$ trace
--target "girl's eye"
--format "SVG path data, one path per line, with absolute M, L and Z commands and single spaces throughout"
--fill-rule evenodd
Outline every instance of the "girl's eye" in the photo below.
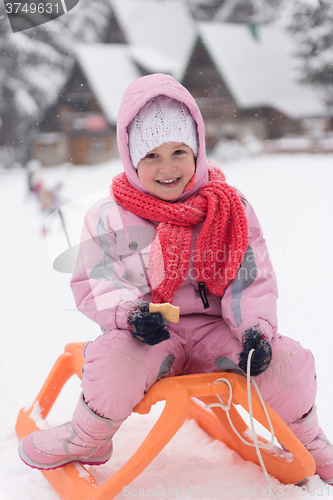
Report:
M 183 150 L 177 150 L 173 153 L 176 155 L 179 155 L 185 153 L 185 151 Z
M 147 158 L 151 159 L 156 157 L 157 155 L 153 153 L 148 154 L 145 158 Z

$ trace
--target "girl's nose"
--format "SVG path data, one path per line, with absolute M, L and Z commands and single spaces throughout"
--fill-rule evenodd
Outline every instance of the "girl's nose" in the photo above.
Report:
M 164 172 L 165 173 L 173 172 L 175 169 L 175 167 L 172 161 L 173 160 L 167 159 L 163 161 L 161 165 L 160 170 Z

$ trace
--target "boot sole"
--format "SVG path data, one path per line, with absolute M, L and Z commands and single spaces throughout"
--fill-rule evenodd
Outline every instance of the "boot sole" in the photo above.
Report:
M 78 456 L 76 457 L 69 457 L 54 463 L 50 464 L 42 464 L 34 461 L 29 458 L 25 453 L 22 446 L 22 444 L 20 441 L 19 448 L 19 455 L 23 462 L 30 467 L 35 469 L 42 470 L 51 470 L 59 468 L 64 466 L 69 463 L 74 462 L 78 462 L 82 464 L 89 465 L 93 466 L 94 465 L 98 466 L 104 464 L 111 458 L 113 449 L 112 444 L 108 453 L 103 456 L 96 458 L 90 457 L 85 460 Z

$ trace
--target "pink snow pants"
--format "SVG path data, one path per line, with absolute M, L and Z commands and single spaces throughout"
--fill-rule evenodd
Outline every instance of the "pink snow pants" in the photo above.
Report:
M 91 409 L 101 416 L 115 420 L 126 418 L 131 414 L 135 405 L 140 402 L 148 388 L 163 376 L 173 376 L 198 373 L 219 372 L 226 357 L 237 365 L 238 354 L 241 350 L 240 342 L 235 338 L 222 318 L 202 315 L 182 316 L 178 324 L 172 324 L 172 329 L 168 327 L 171 338 L 154 346 L 149 346 L 132 338 L 131 333 L 125 330 L 114 330 L 101 335 L 93 342 L 88 343 L 85 350 L 86 363 L 83 368 L 82 387 L 85 399 Z M 311 352 L 305 349 L 297 342 L 289 338 L 277 334 L 271 343 L 273 356 L 269 368 L 255 379 L 264 399 L 288 425 L 301 417 L 314 405 L 316 393 L 316 382 L 314 360 Z

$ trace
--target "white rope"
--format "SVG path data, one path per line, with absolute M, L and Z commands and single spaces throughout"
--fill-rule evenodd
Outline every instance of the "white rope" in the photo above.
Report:
M 266 479 L 271 488 L 276 500 L 280 500 L 273 486 L 261 455 L 260 449 L 270 449 L 274 444 L 274 431 L 272 423 L 270 419 L 264 402 L 254 378 L 250 374 L 251 360 L 254 350 L 253 348 L 249 353 L 247 364 L 247 391 L 249 411 L 250 423 L 254 442 L 252 443 L 247 440 L 242 436 L 240 434 L 234 425 L 229 414 L 232 398 L 232 386 L 229 380 L 225 378 L 220 378 L 215 380 L 215 383 L 222 382 L 227 383 L 229 390 L 229 396 L 227 404 L 224 403 L 220 395 L 216 395 L 216 396 L 220 403 L 212 403 L 205 406 L 206 410 L 213 407 L 220 407 L 225 411 L 230 425 L 233 430 L 242 442 L 249 446 L 255 447 L 260 464 Z M 251 384 L 251 380 L 258 395 L 268 423 L 271 435 L 271 441 L 268 443 L 262 443 L 259 445 L 255 429 L 254 422 L 252 405 Z

